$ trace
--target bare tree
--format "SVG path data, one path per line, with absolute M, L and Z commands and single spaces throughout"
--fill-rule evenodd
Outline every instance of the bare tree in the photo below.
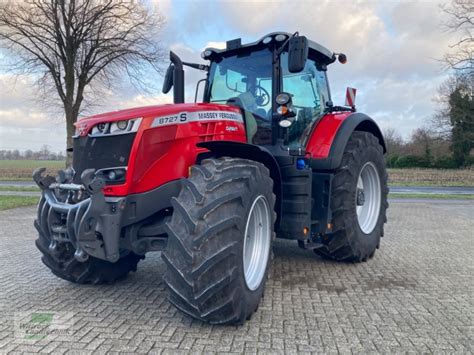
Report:
M 404 144 L 405 144 L 402 137 L 399 133 L 398 131 L 393 128 L 389 128 L 385 130 L 384 129 L 384 134 L 385 142 L 387 147 L 387 151 L 389 155 L 399 155 L 403 153 Z
M 50 157 L 51 152 L 48 145 L 47 144 L 43 144 L 45 145 L 42 145 L 39 151 L 39 158 L 43 160 L 49 160 L 49 155 Z
M 134 82 L 140 84 L 145 71 L 150 68 L 159 71 L 159 64 L 164 60 L 164 53 L 158 42 L 158 33 L 165 19 L 138 0 L 12 0 L 0 3 L 0 42 L 17 60 L 18 65 L 11 69 L 38 74 L 38 84 L 47 91 L 49 87 L 56 92 L 64 110 L 67 129 L 67 148 L 71 147 L 77 119 L 87 91 L 99 83 L 111 86 L 123 77 L 127 77 Z M 72 155 L 68 153 L 67 165 L 71 163 Z
M 455 70 L 470 71 L 471 75 L 474 69 L 474 0 L 452 0 L 450 4 L 443 5 L 441 8 L 448 16 L 448 20 L 443 25 L 446 29 L 455 33 L 458 35 L 457 41 L 451 45 L 451 51 L 446 54 L 444 59 L 448 67 Z
M 450 51 L 445 55 L 444 60 L 447 69 L 450 69 L 451 74 L 447 80 L 442 84 L 438 90 L 438 95 L 435 99 L 438 105 L 438 109 L 431 121 L 430 128 L 436 138 L 444 143 L 449 140 L 454 140 L 453 133 L 455 129 L 455 123 L 458 121 L 452 119 L 452 112 L 457 109 L 453 105 L 452 95 L 458 91 L 462 96 L 470 98 L 471 102 L 474 92 L 474 0 L 451 0 L 451 2 L 442 6 L 442 10 L 447 14 L 447 21 L 442 24 L 444 28 L 456 34 L 457 38 L 456 42 L 450 46 Z

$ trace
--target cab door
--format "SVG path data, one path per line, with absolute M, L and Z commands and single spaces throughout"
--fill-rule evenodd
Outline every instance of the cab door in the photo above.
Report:
M 298 146 L 305 145 L 308 136 L 314 123 L 324 114 L 327 104 L 330 99 L 329 94 L 329 90 L 325 71 L 318 70 L 316 62 L 311 59 L 307 60 L 304 70 L 298 73 L 290 73 L 288 70 L 288 56 L 286 53 L 282 55 L 282 91 L 292 94 L 293 107 L 295 111 L 296 115 L 292 125 L 288 129 L 288 145 L 293 146 Z

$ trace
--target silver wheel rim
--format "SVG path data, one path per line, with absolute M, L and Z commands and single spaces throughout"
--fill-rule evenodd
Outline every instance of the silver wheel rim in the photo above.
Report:
M 379 215 L 381 203 L 381 187 L 379 175 L 375 165 L 371 162 L 367 162 L 361 169 L 358 179 L 356 193 L 356 208 L 358 224 L 363 233 L 370 234 L 376 226 Z
M 252 292 L 260 286 L 266 271 L 269 255 L 271 240 L 271 223 L 270 210 L 267 201 L 263 195 L 259 195 L 254 201 L 251 207 L 246 224 L 244 239 L 243 254 L 243 260 L 245 281 L 248 287 Z

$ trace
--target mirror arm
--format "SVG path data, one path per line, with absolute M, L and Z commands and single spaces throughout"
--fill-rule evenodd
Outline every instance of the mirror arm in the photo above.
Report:
M 207 80 L 208 79 L 205 78 L 201 79 L 197 82 L 196 87 L 194 102 L 197 103 L 197 100 L 198 92 L 201 82 L 206 82 Z
M 210 70 L 210 66 L 209 65 L 193 63 L 186 62 L 182 62 L 183 65 L 196 69 L 206 71 L 208 72 Z

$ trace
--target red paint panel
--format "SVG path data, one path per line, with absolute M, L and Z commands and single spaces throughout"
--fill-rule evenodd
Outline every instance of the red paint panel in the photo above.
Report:
M 93 126 L 99 123 L 106 122 L 112 122 L 143 117 L 153 117 L 171 115 L 186 111 L 186 112 L 205 111 L 211 110 L 220 111 L 226 111 L 240 113 L 240 109 L 234 106 L 217 104 L 205 103 L 191 104 L 173 104 L 149 106 L 110 112 L 83 118 L 78 121 L 75 126 L 83 131 L 85 135 L 89 133 Z
M 176 114 L 182 112 L 209 111 L 226 111 L 240 114 L 240 110 L 233 106 L 210 104 L 181 104 L 175 105 L 156 106 L 152 108 L 119 111 L 123 114 L 113 113 L 109 116 L 105 114 L 88 119 L 94 122 L 89 127 L 89 131 L 96 123 L 143 117 L 142 121 L 137 133 L 131 151 L 125 184 L 119 185 L 112 185 L 104 187 L 104 193 L 109 196 L 124 196 L 130 194 L 146 192 L 173 180 L 188 176 L 188 168 L 195 163 L 197 155 L 207 150 L 196 146 L 198 142 L 220 140 L 246 142 L 245 128 L 243 123 L 226 120 L 218 121 L 196 121 L 183 124 L 176 124 L 164 126 L 152 127 L 153 120 L 158 117 Z
M 352 112 L 343 112 L 339 113 L 330 113 L 324 116 L 317 124 L 310 138 L 306 147 L 306 151 L 315 159 L 324 159 L 328 157 L 331 146 L 339 128 L 342 123 Z

